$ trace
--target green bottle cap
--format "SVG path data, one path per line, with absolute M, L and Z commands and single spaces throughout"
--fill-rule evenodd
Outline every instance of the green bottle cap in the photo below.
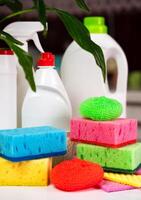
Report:
M 101 16 L 96 16 L 98 17 L 85 17 L 84 20 L 84 25 L 86 26 L 90 33 L 107 33 L 108 31 L 108 29 L 106 25 L 105 24 L 105 18 Z

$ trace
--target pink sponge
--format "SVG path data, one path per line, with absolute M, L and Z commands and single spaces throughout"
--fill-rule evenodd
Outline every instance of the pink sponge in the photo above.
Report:
M 71 120 L 71 124 L 70 139 L 74 141 L 78 141 L 88 143 L 110 147 L 119 147 L 124 146 L 127 144 L 135 143 L 137 138 L 137 120 L 133 119 L 119 119 L 112 121 L 95 121 L 79 118 L 75 118 Z
M 104 180 L 100 183 L 99 187 L 103 190 L 107 192 L 112 192 L 121 191 L 135 189 L 135 187 L 131 186 L 118 183 L 110 181 Z

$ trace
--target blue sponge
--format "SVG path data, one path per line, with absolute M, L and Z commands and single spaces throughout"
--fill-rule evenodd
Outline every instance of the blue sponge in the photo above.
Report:
M 41 127 L 23 128 L 22 128 L 6 130 L 0 130 L 0 156 L 6 159 L 11 161 L 16 162 L 27 160 L 42 158 L 47 157 L 51 157 L 65 154 L 67 149 L 67 136 L 65 131 L 51 127 L 45 126 Z

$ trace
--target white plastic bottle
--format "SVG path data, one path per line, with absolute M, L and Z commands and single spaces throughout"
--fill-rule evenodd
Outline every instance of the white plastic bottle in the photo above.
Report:
M 19 47 L 28 52 L 28 41 L 31 40 L 33 41 L 36 47 L 40 52 L 44 52 L 40 43 L 37 32 L 43 31 L 43 25 L 39 22 L 33 21 L 23 22 L 25 21 L 20 22 L 20 21 L 18 22 L 14 22 L 10 24 L 4 28 L 4 31 L 10 34 L 16 39 L 22 42 L 23 44 L 23 45 Z M 21 127 L 21 112 L 23 101 L 27 91 L 28 87 L 28 83 L 26 79 L 25 80 L 25 75 L 22 68 L 18 62 L 17 63 L 17 77 L 18 75 L 17 82 L 18 82 L 17 87 L 17 123 L 18 127 Z
M 16 128 L 17 124 L 17 77 L 16 60 L 14 55 L 12 51 L 10 50 L 0 50 L 0 129 L 9 129 Z
M 63 82 L 66 89 L 72 105 L 72 110 L 73 116 L 79 116 L 79 106 L 81 102 L 85 99 L 89 97 L 96 96 L 105 96 L 117 99 L 122 103 L 123 107 L 123 112 L 122 117 L 126 117 L 126 103 L 127 83 L 128 69 L 127 60 L 125 55 L 123 51 L 119 45 L 111 36 L 107 34 L 107 26 L 105 25 L 105 21 L 103 17 L 87 17 L 83 20 L 85 25 L 90 32 L 91 38 L 93 41 L 101 47 L 104 53 L 106 64 L 108 59 L 112 58 L 116 61 L 118 74 L 117 79 L 116 91 L 112 92 L 109 89 L 107 81 L 104 85 L 104 83 L 101 70 L 97 65 L 94 58 L 91 54 L 84 50 L 74 41 L 70 45 L 67 49 L 63 57 L 61 67 L 61 77 Z
M 57 72 L 54 68 L 54 55 L 48 52 L 44 53 L 42 53 L 41 57 L 38 62 L 38 68 L 40 68 L 36 71 L 35 78 L 37 90 L 36 92 L 32 92 L 30 88 L 27 93 L 23 103 L 22 114 L 22 127 L 39 126 L 48 125 L 63 129 L 65 129 L 68 133 L 69 131 L 69 127 L 71 116 L 71 107 L 67 94 L 60 78 Z

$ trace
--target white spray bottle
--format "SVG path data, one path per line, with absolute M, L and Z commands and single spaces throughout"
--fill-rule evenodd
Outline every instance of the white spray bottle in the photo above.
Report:
M 44 52 L 40 43 L 37 32 L 39 32 L 43 31 L 43 26 L 40 22 L 36 22 L 32 21 L 30 22 L 16 22 L 9 24 L 6 28 L 5 26 L 4 31 L 10 34 L 16 39 L 22 42 L 23 44 L 24 45 L 20 46 L 22 49 L 28 52 L 28 41 L 31 40 L 33 41 L 36 47 L 40 52 Z M 18 127 L 21 127 L 21 111 L 24 98 L 27 91 L 28 85 L 27 81 L 26 81 L 24 73 L 20 64 L 18 64 L 17 69 L 18 73 L 17 88 L 17 123 Z

